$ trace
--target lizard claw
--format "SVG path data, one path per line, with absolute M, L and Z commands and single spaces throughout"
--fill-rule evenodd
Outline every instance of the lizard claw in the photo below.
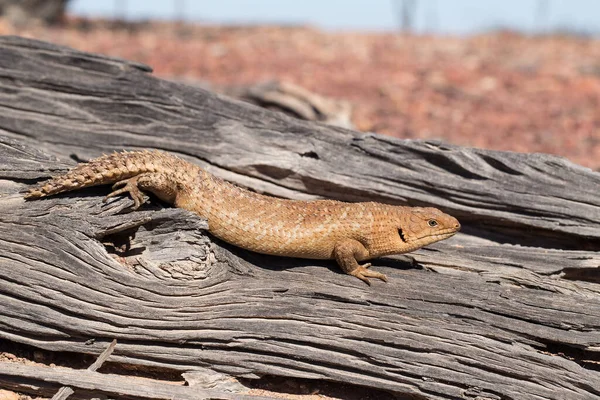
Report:
M 117 182 L 112 185 L 111 189 L 112 191 L 116 191 L 118 189 L 122 188 L 127 185 L 127 184 L 129 181 L 129 179 L 125 179 Z
M 112 186 L 113 191 L 104 198 L 102 202 L 106 202 L 110 198 L 119 195 L 123 193 L 129 193 L 129 194 L 134 202 L 133 210 L 138 209 L 144 201 L 144 198 L 142 193 L 137 186 L 137 177 L 129 179 L 120 181 L 116 183 Z
M 372 263 L 367 263 L 363 265 L 360 265 L 349 274 L 356 277 L 364 282 L 370 286 L 371 284 L 368 278 L 370 277 L 379 279 L 387 283 L 387 276 L 381 273 L 374 271 L 368 270 Z

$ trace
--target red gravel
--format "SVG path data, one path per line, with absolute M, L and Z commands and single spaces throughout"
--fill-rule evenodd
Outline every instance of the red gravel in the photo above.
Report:
M 152 23 L 114 30 L 109 28 L 110 23 L 71 19 L 64 28 L 31 28 L 19 31 L 0 22 L 0 34 L 20 34 L 66 45 L 79 49 L 135 60 L 151 65 L 159 76 L 201 80 L 221 84 L 248 84 L 271 79 L 287 80 L 327 96 L 348 99 L 354 104 L 354 122 L 358 129 L 383 133 L 403 138 L 438 138 L 451 143 L 502 150 L 555 153 L 594 169 L 600 168 L 600 40 L 565 36 L 534 37 L 502 32 L 465 38 L 361 33 L 329 33 L 302 27 L 230 27 L 198 26 Z

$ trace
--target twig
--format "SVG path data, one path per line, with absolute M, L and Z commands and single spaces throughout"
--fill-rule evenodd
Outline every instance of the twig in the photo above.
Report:
M 112 353 L 118 340 L 114 339 L 107 348 L 107 349 L 100 354 L 94 363 L 87 368 L 87 370 L 95 372 L 99 369 Z M 70 395 L 74 393 L 73 389 L 67 386 L 65 386 L 60 388 L 56 394 L 52 398 L 52 400 L 66 400 Z

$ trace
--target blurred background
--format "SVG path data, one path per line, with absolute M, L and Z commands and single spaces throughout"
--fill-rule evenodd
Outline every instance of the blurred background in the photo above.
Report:
M 600 2 L 596 0 L 318 0 L 289 1 L 271 0 L 222 0 L 218 1 L 168 0 L 0 0 L 0 34 L 16 34 L 149 64 L 157 76 L 201 86 L 300 117 L 403 138 L 438 139 L 455 144 L 510 151 L 554 153 L 593 169 L 600 169 Z

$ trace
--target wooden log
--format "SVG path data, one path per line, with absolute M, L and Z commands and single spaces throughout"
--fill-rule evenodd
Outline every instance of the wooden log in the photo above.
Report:
M 350 102 L 326 98 L 290 82 L 270 81 L 251 85 L 241 85 L 213 86 L 212 89 L 219 92 L 272 110 L 276 110 L 299 118 L 311 121 L 317 121 L 336 126 L 354 129 L 351 119 L 352 109 Z
M 597 191 L 600 175 L 556 157 L 471 149 L 431 142 L 401 141 L 297 120 L 204 91 L 153 78 L 147 67 L 26 39 L 0 38 L 0 338 L 51 350 L 99 354 L 114 337 L 120 342 L 111 359 L 184 371 L 199 367 L 247 378 L 273 375 L 334 381 L 423 398 L 592 398 L 600 395 L 600 256 L 600 202 Z M 224 178 L 265 193 L 294 198 L 330 197 L 345 200 L 376 200 L 396 204 L 429 204 L 457 215 L 465 228 L 461 235 L 409 255 L 376 260 L 374 268 L 387 274 L 391 282 L 369 286 L 341 273 L 334 263 L 263 256 L 238 249 L 205 235 L 206 222 L 186 211 L 161 206 L 156 200 L 137 212 L 127 213 L 128 198 L 101 204 L 107 188 L 94 188 L 27 203 L 20 194 L 28 185 L 102 152 L 148 147 L 174 152 Z
M 85 159 L 124 148 L 159 148 L 179 153 L 210 168 L 216 174 L 264 192 L 284 197 L 307 198 L 318 196 L 354 201 L 368 199 L 397 204 L 435 205 L 457 215 L 469 231 L 488 236 L 502 234 L 505 241 L 547 246 L 600 249 L 600 207 L 597 191 L 600 181 L 599 174 L 558 157 L 541 154 L 528 155 L 464 148 L 431 141 L 402 141 L 374 134 L 363 134 L 294 119 L 241 103 L 192 87 L 157 79 L 147 74 L 149 67 L 15 37 L 5 37 L 0 40 L 0 71 L 7 86 L 0 100 L 8 109 L 0 115 L 0 126 L 8 135 L 24 139 L 34 148 L 42 147 L 53 154 Z
M 34 365 L 27 365 L 15 363 L 0 362 L 0 381 L 3 386 L 34 395 L 47 396 L 62 385 L 69 386 L 75 388 L 72 398 L 88 399 L 95 398 L 144 399 L 162 399 L 169 400 L 174 398 L 184 400 L 223 399 L 250 400 L 262 400 L 273 399 L 269 397 L 244 395 L 184 386 L 172 383 L 141 378 L 123 376 L 112 374 L 104 374 L 89 370 L 76 370 L 60 367 L 53 368 Z

